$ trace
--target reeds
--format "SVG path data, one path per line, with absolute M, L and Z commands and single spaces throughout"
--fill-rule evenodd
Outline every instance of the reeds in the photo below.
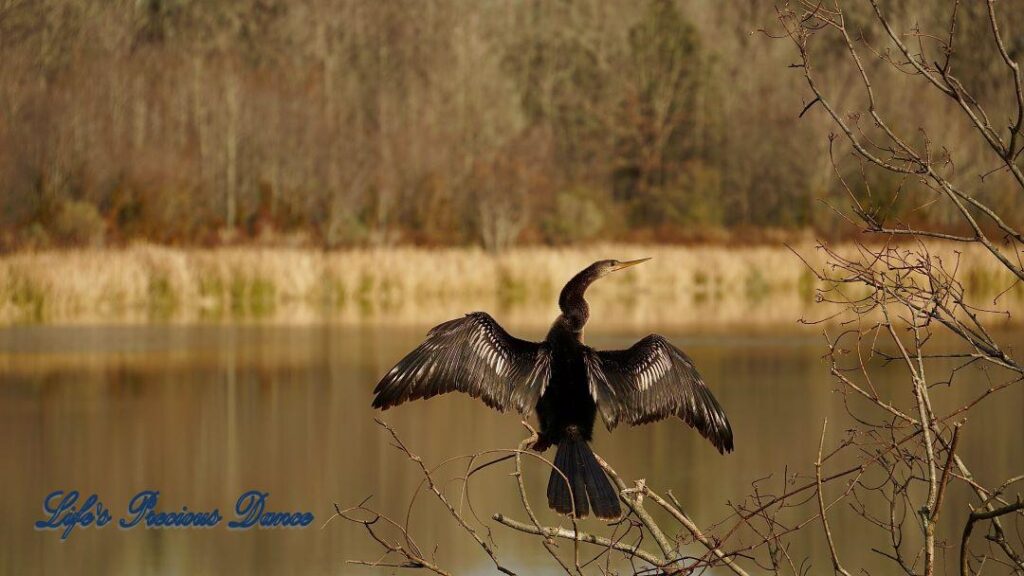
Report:
M 211 249 L 179 249 L 137 244 L 126 249 L 57 251 L 14 254 L 0 258 L 0 323 L 177 320 L 266 319 L 287 322 L 330 321 L 428 324 L 472 310 L 485 309 L 511 323 L 542 326 L 555 317 L 557 290 L 577 271 L 597 259 L 654 256 L 654 261 L 600 282 L 588 292 L 596 323 L 608 326 L 644 324 L 653 326 L 704 325 L 775 325 L 825 315 L 813 305 L 816 280 L 801 260 L 785 247 L 696 247 L 613 245 L 578 248 L 519 248 L 495 256 L 476 249 L 433 249 L 399 248 L 325 252 L 308 249 L 239 247 Z M 995 295 L 1012 284 L 1012 278 L 974 246 L 961 255 L 960 276 L 975 295 Z M 1024 297 L 1019 288 L 1001 298 L 1000 305 L 1020 307 Z M 814 265 L 820 265 L 818 253 L 810 246 L 799 250 Z

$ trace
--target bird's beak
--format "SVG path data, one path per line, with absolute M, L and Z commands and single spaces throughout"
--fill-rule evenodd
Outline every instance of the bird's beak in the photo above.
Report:
M 640 264 L 647 261 L 652 258 L 645 258 L 629 261 L 621 262 L 612 269 L 612 271 L 616 271 Z

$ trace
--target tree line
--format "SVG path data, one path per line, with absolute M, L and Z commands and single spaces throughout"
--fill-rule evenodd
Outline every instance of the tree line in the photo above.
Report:
M 776 14 L 773 4 L 656 0 L 625 2 L 586 0 L 508 2 L 333 0 L 0 0 L 0 249 L 147 241 L 184 245 L 248 241 L 291 242 L 329 247 L 390 244 L 479 245 L 495 251 L 517 244 L 564 244 L 602 240 L 682 242 L 706 240 L 754 241 L 775 230 L 836 234 L 838 220 L 829 203 L 847 201 L 834 176 L 835 169 L 857 174 L 859 165 L 839 143 L 829 156 L 828 122 L 797 83 L 778 80 L 791 72 L 791 55 L 757 31 Z M 877 188 L 906 190 L 897 200 L 872 205 L 871 185 L 859 192 L 866 207 L 887 219 L 954 218 L 940 210 L 917 215 L 930 190 L 911 177 L 869 182 Z M 980 40 L 959 45 L 954 61 L 978 98 L 997 100 L 1002 71 L 991 65 L 994 48 Z M 911 85 L 902 93 L 884 96 L 906 102 L 900 120 L 910 125 L 949 104 Z M 891 7 L 894 17 L 948 19 L 947 3 L 925 0 Z M 989 171 L 982 149 L 971 144 L 950 153 L 949 170 Z M 863 19 L 862 42 L 882 41 L 867 3 L 847 2 L 850 19 Z M 998 171 L 977 184 L 999 208 L 1014 206 Z M 966 31 L 987 25 L 982 4 L 963 3 L 959 23 Z M 928 132 L 954 142 L 966 139 L 970 126 L 954 122 Z M 860 94 L 833 95 L 849 111 L 864 108 Z M 826 71 L 833 86 L 853 82 L 853 70 Z M 1021 34 L 1007 36 L 1016 54 L 1024 48 Z M 824 46 L 820 58 L 844 58 L 843 52 Z M 1009 29 L 1022 17 L 1006 9 Z

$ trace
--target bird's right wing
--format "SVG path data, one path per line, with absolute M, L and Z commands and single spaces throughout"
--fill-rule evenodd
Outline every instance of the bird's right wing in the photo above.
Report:
M 733 432 L 724 411 L 705 384 L 690 358 L 661 335 L 652 334 L 625 350 L 601 351 L 587 348 L 585 357 L 591 393 L 609 430 L 622 420 L 634 425 L 655 421 L 674 415 L 679 417 L 713 443 L 720 452 L 732 451 L 733 447 Z
M 549 380 L 551 355 L 547 345 L 519 339 L 509 335 L 488 313 L 476 312 L 439 325 L 430 331 L 426 340 L 397 364 L 375 387 L 373 407 L 386 409 L 409 400 L 425 398 L 452 391 L 460 391 L 482 399 L 487 405 L 500 411 L 514 409 L 525 415 L 534 409 Z

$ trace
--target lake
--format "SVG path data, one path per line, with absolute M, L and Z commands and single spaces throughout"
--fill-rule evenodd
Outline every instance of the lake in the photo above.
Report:
M 416 467 L 393 447 L 369 407 L 373 385 L 388 368 L 421 340 L 428 327 L 245 324 L 141 325 L 101 326 L 20 326 L 0 328 L 0 449 L 6 518 L 0 526 L 0 574 L 372 574 L 386 571 L 344 564 L 346 559 L 376 559 L 379 554 L 360 527 L 337 520 L 322 528 L 337 504 L 350 507 L 372 494 L 371 505 L 399 519 L 420 479 Z M 823 417 L 830 418 L 829 442 L 838 440 L 849 420 L 825 368 L 822 336 L 814 329 L 761 330 L 747 334 L 709 330 L 665 334 L 691 355 L 733 421 L 737 450 L 725 457 L 680 421 L 671 420 L 636 428 L 597 429 L 593 446 L 626 479 L 644 478 L 662 492 L 671 489 L 697 524 L 706 527 L 731 515 L 727 502 L 740 502 L 758 477 L 777 492 L 785 469 L 812 474 Z M 495 413 L 474 400 L 454 394 L 401 406 L 382 415 L 429 465 L 457 455 L 516 446 L 525 434 L 516 415 Z M 218 509 L 230 519 L 236 498 L 248 489 L 269 492 L 269 508 L 275 511 L 310 511 L 316 516 L 311 528 L 284 530 L 117 529 L 115 525 L 134 493 L 159 489 L 161 507 L 169 511 Z M 1019 385 L 974 411 L 959 450 L 978 478 L 991 485 L 1024 471 L 1024 447 L 1020 432 L 1024 387 Z M 421 548 L 437 550 L 437 562 L 459 574 L 491 574 L 494 567 L 435 501 L 421 496 L 412 525 Z M 116 521 L 102 529 L 77 527 L 64 543 L 55 532 L 34 531 L 46 494 L 59 489 L 95 493 L 112 509 Z M 475 509 L 483 519 L 498 511 L 525 522 L 507 463 L 481 473 L 470 492 Z M 893 569 L 866 548 L 879 537 L 839 509 L 831 522 L 848 568 Z M 554 573 L 541 543 L 489 521 L 501 556 L 519 573 Z M 831 570 L 817 527 L 793 538 L 793 549 L 810 555 L 817 574 Z M 587 331 L 588 343 L 599 348 L 625 347 L 648 332 L 596 329 Z M 554 525 L 559 519 L 543 508 L 547 473 L 532 464 L 527 467 L 527 488 L 543 520 Z M 955 540 L 970 499 L 961 485 L 948 494 L 949 536 Z M 906 395 L 910 381 L 898 365 L 877 370 L 876 386 Z M 946 393 L 945 405 L 977 394 L 988 384 L 968 377 Z M 516 335 L 541 339 L 544 330 L 509 328 Z M 601 534 L 611 530 L 589 518 L 580 527 Z M 457 463 L 446 476 L 462 473 Z

